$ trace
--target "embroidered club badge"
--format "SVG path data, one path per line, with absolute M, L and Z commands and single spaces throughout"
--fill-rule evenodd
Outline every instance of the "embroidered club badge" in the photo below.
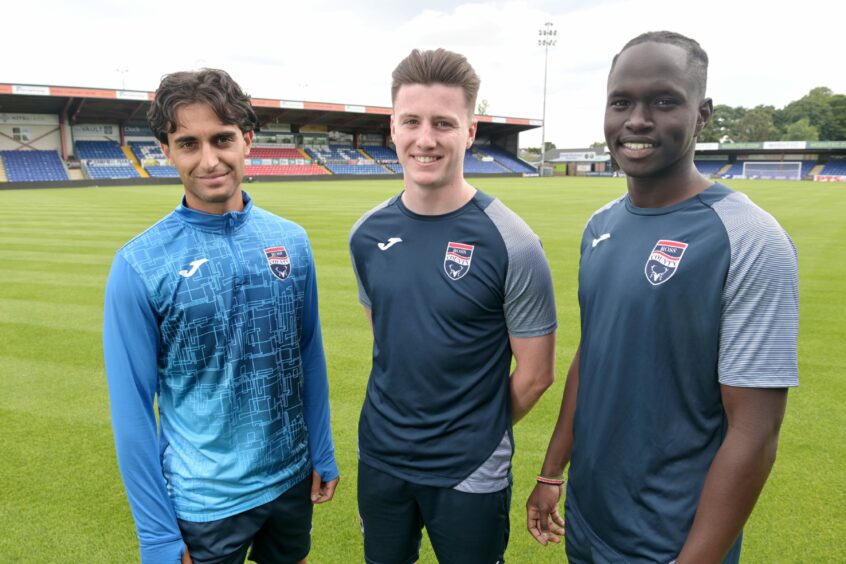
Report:
M 267 258 L 268 264 L 272 274 L 281 280 L 285 280 L 289 275 L 291 271 L 290 259 L 284 246 L 277 246 L 279 247 L 266 248 L 264 251 Z
M 679 266 L 688 244 L 670 240 L 659 240 L 655 245 L 650 254 L 645 266 L 645 274 L 648 281 L 655 286 L 665 283 L 675 274 Z
M 460 243 L 449 242 L 447 248 L 444 261 L 444 269 L 446 273 L 451 280 L 457 280 L 465 276 L 469 270 L 471 266 L 472 257 L 474 246 Z

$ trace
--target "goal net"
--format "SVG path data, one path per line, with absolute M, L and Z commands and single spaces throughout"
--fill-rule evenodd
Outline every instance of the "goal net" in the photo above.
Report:
M 790 161 L 771 162 L 753 161 L 745 161 L 743 164 L 743 176 L 748 179 L 790 180 L 800 180 L 802 172 L 802 162 Z

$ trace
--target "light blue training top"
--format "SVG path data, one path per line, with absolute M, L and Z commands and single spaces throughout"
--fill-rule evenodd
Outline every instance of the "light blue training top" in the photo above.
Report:
M 178 562 L 184 547 L 176 519 L 205 522 L 237 514 L 272 500 L 316 469 L 325 481 L 338 477 L 330 428 L 327 374 L 319 320 L 315 268 L 307 235 L 300 226 L 254 206 L 245 192 L 243 211 L 214 216 L 181 206 L 116 252 L 105 292 L 104 351 L 118 461 L 138 533 L 142 562 Z

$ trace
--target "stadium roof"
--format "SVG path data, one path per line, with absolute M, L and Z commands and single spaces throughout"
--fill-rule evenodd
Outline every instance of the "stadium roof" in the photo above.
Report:
M 0 83 L 0 113 L 22 113 L 66 115 L 69 124 L 115 122 L 122 124 L 145 123 L 146 110 L 154 96 L 153 92 L 58 86 L 30 85 Z M 252 102 L 261 124 L 284 123 L 325 126 L 338 130 L 359 131 L 385 131 L 389 126 L 390 107 L 353 105 L 340 103 L 328 103 L 274 99 L 252 98 Z M 479 126 L 477 135 L 495 137 L 517 133 L 542 126 L 542 120 L 477 115 Z

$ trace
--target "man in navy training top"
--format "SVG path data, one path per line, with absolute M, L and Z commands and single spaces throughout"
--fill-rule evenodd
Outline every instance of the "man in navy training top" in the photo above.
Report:
M 512 423 L 524 416 L 553 381 L 556 317 L 550 272 L 539 239 L 521 219 L 498 200 L 473 188 L 463 177 L 464 154 L 472 145 L 478 128 L 473 116 L 480 78 L 463 56 L 442 50 L 413 51 L 393 71 L 391 133 L 404 173 L 404 191 L 365 214 L 351 230 L 350 248 L 361 301 L 373 326 L 373 364 L 359 425 L 359 503 L 366 562 L 388 564 L 416 561 L 424 525 L 439 562 L 469 564 L 503 562 L 509 533 L 511 459 L 514 449 Z M 508 378 L 513 354 L 517 367 Z
M 251 545 L 250 559 L 263 563 L 304 562 L 310 547 L 312 505 L 331 500 L 339 477 L 330 430 L 327 375 L 319 318 L 314 263 L 307 235 L 301 227 L 257 207 L 241 188 L 245 156 L 249 154 L 257 121 L 249 99 L 226 72 L 208 69 L 167 75 L 163 79 L 148 114 L 151 128 L 179 173 L 186 193 L 177 209 L 122 247 L 116 254 L 106 288 L 104 346 L 117 456 L 138 534 L 142 563 L 242 563 Z
M 597 211 L 590 219 L 582 237 L 579 279 L 581 343 L 570 368 L 560 412 L 537 484 L 527 503 L 528 529 L 540 543 L 559 542 L 564 523 L 557 510 L 562 486 L 555 483 L 570 462 L 566 499 L 566 546 L 569 562 L 643 562 L 714 563 L 739 561 L 742 527 L 749 516 L 773 466 L 789 387 L 797 386 L 798 278 L 796 250 L 778 222 L 743 195 L 700 175 L 694 165 L 695 140 L 712 116 L 712 101 L 705 96 L 708 57 L 696 41 L 672 32 L 649 32 L 630 41 L 614 59 L 608 79 L 604 129 L 610 152 L 627 177 L 628 193 Z

